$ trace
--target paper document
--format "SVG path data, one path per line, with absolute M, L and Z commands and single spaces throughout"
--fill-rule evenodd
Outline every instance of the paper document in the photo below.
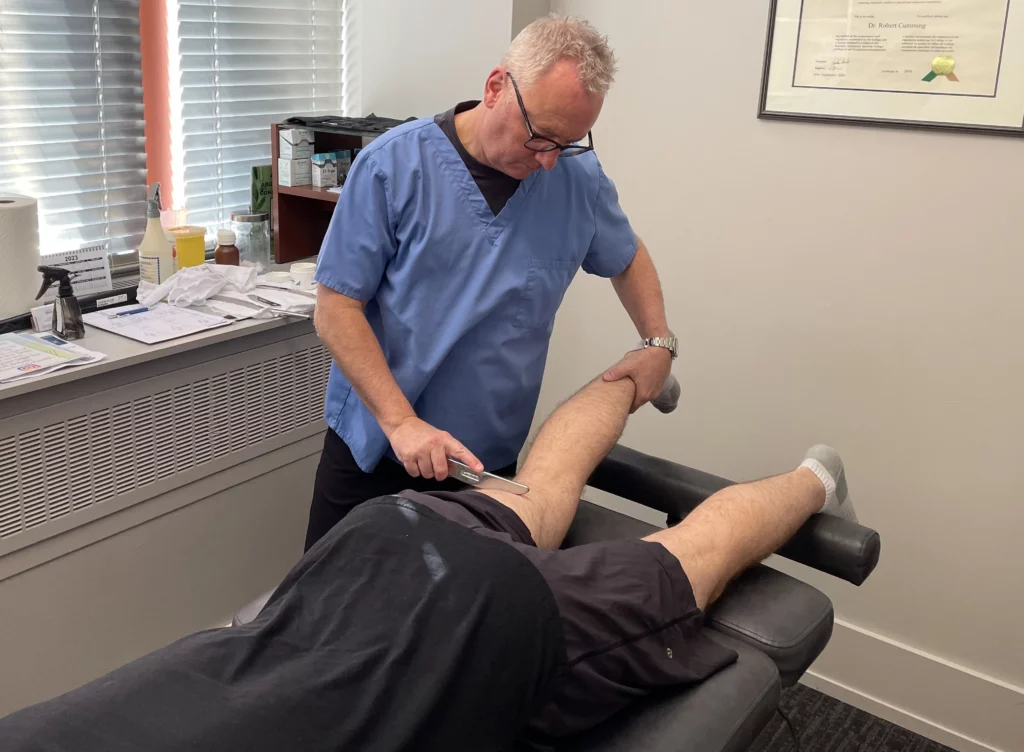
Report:
M 237 320 L 243 320 L 257 317 L 266 318 L 270 316 L 269 306 L 252 301 L 249 297 L 242 293 L 226 292 L 212 296 L 205 301 L 204 309 L 208 312 Z
M 80 298 L 86 295 L 108 291 L 112 289 L 109 255 L 105 244 L 96 244 L 83 247 L 77 251 L 41 255 L 40 264 L 68 269 L 70 278 L 76 296 Z M 44 295 L 43 302 L 52 302 L 58 293 L 58 286 L 54 285 Z
M 145 307 L 141 306 L 128 306 L 106 311 L 99 311 L 83 315 L 83 319 L 86 324 L 148 344 L 154 344 L 198 333 L 230 324 L 231 320 L 185 308 L 181 308 L 163 303 L 159 303 L 138 313 L 125 314 Z
M 0 334 L 0 383 L 6 383 L 44 374 L 69 366 L 85 365 L 102 360 L 105 356 L 101 353 L 93 352 L 48 333 Z
M 305 291 L 292 288 L 285 288 L 274 285 L 266 285 L 260 284 L 250 296 L 256 295 L 272 301 L 285 309 L 303 312 L 310 312 L 316 306 L 316 293 L 311 291 Z
M 793 86 L 885 92 L 908 92 L 921 94 L 984 97 L 996 97 L 1007 25 L 1009 0 L 802 0 L 797 26 L 798 34 Z

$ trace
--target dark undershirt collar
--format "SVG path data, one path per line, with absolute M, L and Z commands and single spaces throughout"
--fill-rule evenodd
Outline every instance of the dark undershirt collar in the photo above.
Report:
M 459 138 L 455 124 L 455 116 L 473 108 L 479 104 L 479 100 L 471 100 L 460 103 L 453 108 L 436 116 L 434 120 L 451 142 L 470 173 L 492 212 L 497 216 L 510 198 L 516 191 L 521 181 L 482 163 L 470 154 Z

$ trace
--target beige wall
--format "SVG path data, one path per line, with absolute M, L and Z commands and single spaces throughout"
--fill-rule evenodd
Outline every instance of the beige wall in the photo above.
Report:
M 511 37 L 514 38 L 523 28 L 534 20 L 546 15 L 550 12 L 551 6 L 550 0 L 513 0 L 512 15 Z
M 460 101 L 481 97 L 487 75 L 508 47 L 513 14 L 513 0 L 446 0 L 442 2 L 410 2 L 406 0 L 375 0 L 353 3 L 346 16 L 346 107 L 350 114 L 366 115 L 372 112 L 381 116 L 400 118 L 429 116 L 446 110 Z
M 961 691 L 958 677 L 976 676 L 1014 697 L 1015 715 L 981 724 L 972 716 L 955 719 L 954 731 L 1005 749 L 1024 749 L 1024 650 L 1021 645 L 1024 593 L 1019 550 L 1024 529 L 1024 392 L 1024 308 L 1020 291 L 1024 270 L 1020 211 L 1024 142 L 1007 138 L 761 121 L 756 118 L 768 4 L 585 1 L 554 1 L 553 10 L 586 14 L 610 36 L 620 58 L 620 74 L 595 131 L 596 148 L 638 233 L 650 246 L 663 281 L 671 324 L 682 339 L 683 407 L 667 418 L 648 409 L 634 417 L 624 438 L 629 445 L 734 478 L 751 478 L 791 468 L 814 441 L 831 442 L 844 452 L 860 517 L 882 533 L 883 555 L 878 571 L 862 589 L 800 571 L 834 598 L 842 622 L 949 667 L 949 693 Z M 620 354 L 636 337 L 606 282 L 579 275 L 559 315 L 539 415 Z M 913 696 L 890 703 L 946 726 L 954 720 L 913 704 Z M 881 685 L 853 687 L 866 694 L 886 692 Z

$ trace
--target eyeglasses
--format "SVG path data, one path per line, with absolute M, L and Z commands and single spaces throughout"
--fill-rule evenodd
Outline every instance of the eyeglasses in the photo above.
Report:
M 587 131 L 588 142 L 585 146 L 578 143 L 564 145 L 550 139 L 536 135 L 529 120 L 517 83 L 511 73 L 506 71 L 507 75 L 513 86 L 521 113 L 525 123 L 527 131 L 530 137 L 524 144 L 526 148 L 536 152 L 548 152 L 558 150 L 560 157 L 573 157 L 594 150 L 592 132 Z

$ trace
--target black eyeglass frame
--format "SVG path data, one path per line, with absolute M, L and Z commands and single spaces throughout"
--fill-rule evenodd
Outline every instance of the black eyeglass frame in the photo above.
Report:
M 517 84 L 511 72 L 505 71 L 513 86 L 519 107 L 530 138 L 524 143 L 524 147 L 532 151 L 544 153 L 559 150 L 559 157 L 569 158 L 578 156 L 587 152 L 594 150 L 592 132 L 588 130 L 588 144 L 584 146 L 577 144 L 564 145 L 545 137 L 538 136 L 533 129 L 531 124 Z M 533 142 L 541 142 L 545 148 L 537 148 L 529 144 Z

